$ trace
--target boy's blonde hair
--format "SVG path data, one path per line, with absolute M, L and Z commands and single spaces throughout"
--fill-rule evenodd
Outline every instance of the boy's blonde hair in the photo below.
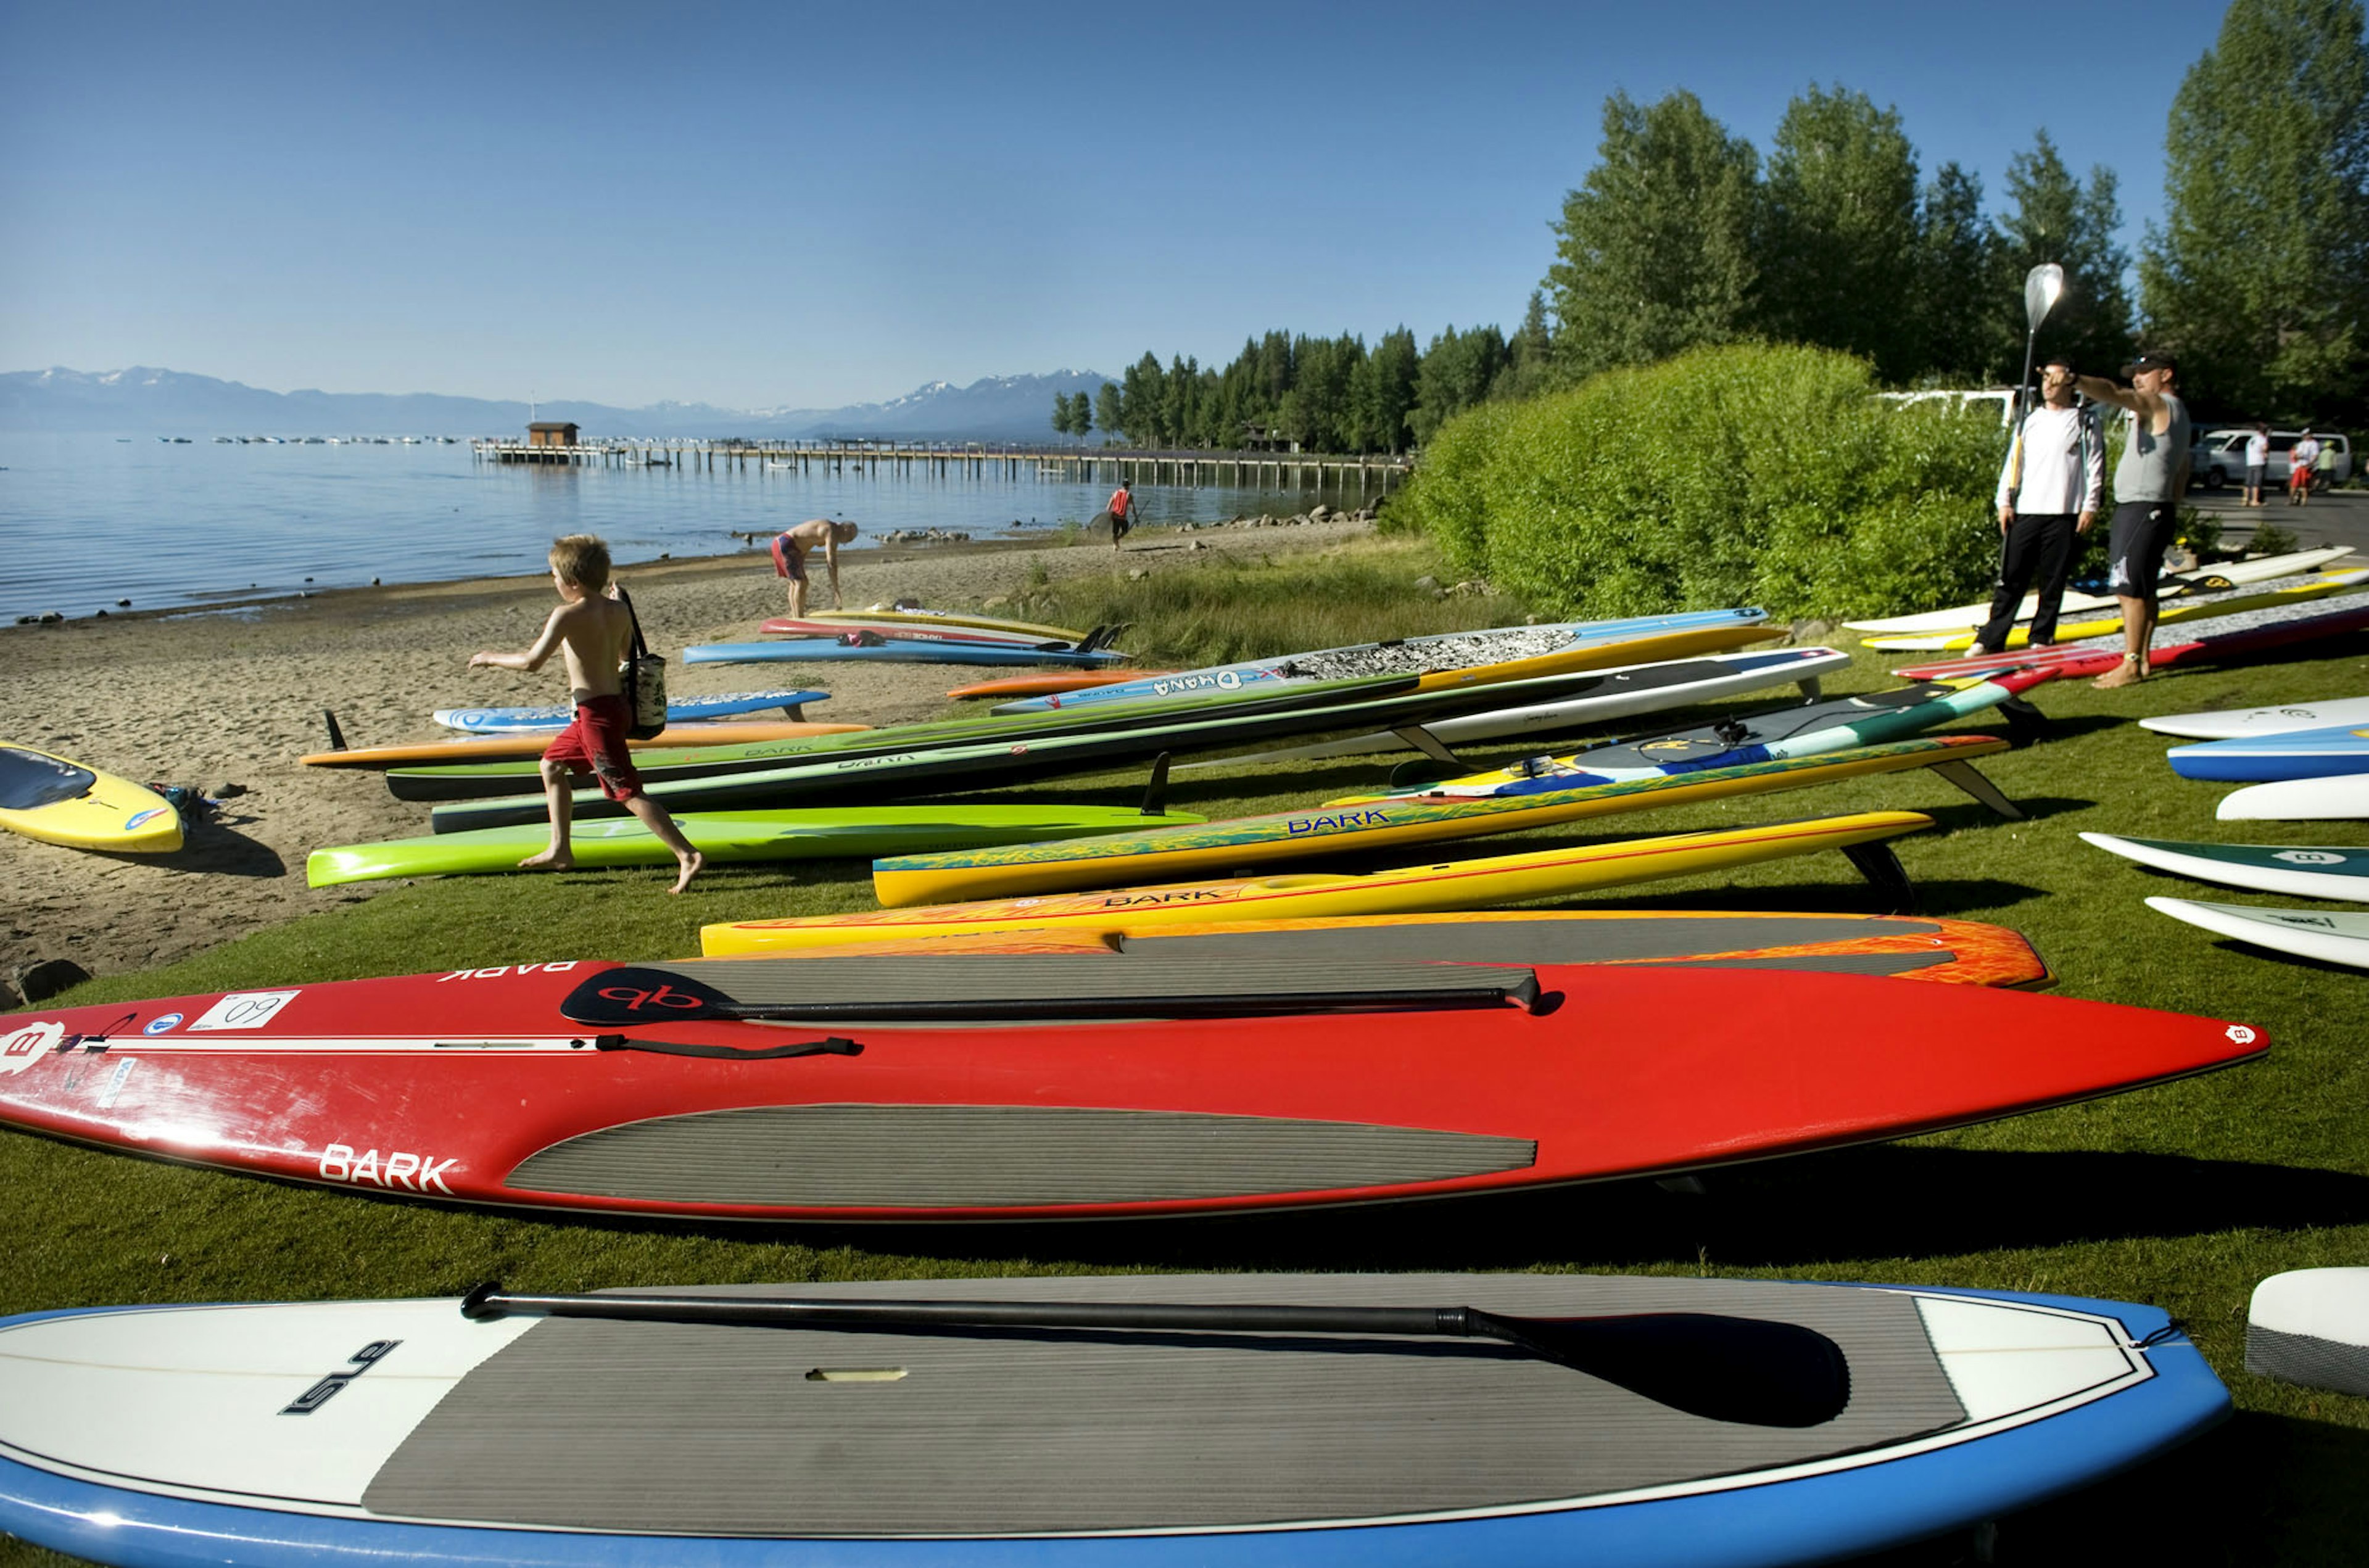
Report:
M 582 534 L 556 538 L 547 558 L 551 567 L 564 579 L 589 594 L 599 594 L 608 586 L 612 560 L 605 541 L 595 535 Z

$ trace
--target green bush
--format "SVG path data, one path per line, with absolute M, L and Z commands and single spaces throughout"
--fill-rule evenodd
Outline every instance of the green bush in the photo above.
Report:
M 1997 536 L 1989 504 L 2005 441 L 1992 414 L 1938 402 L 1901 406 L 1879 400 L 1865 361 L 1818 349 L 1748 345 L 1698 350 L 1647 368 L 1606 372 L 1568 392 L 1523 404 L 1486 406 L 1451 420 L 1434 440 L 1402 500 L 1460 570 L 1478 570 L 1546 616 L 1610 616 L 1754 603 L 1780 617 L 1900 612 L 1980 598 L 1994 570 Z

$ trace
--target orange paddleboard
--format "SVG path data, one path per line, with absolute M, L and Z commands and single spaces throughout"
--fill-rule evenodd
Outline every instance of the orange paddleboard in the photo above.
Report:
M 992 698 L 1011 699 L 1059 694 L 1128 680 L 1155 679 L 1173 674 L 1173 670 L 1067 670 L 1010 677 L 978 682 L 949 690 L 947 696 L 957 699 Z
M 311 766 L 379 768 L 424 764 L 512 761 L 540 757 L 556 732 L 499 735 L 405 744 L 336 750 L 303 755 L 299 761 Z M 713 722 L 674 726 L 651 739 L 629 741 L 632 749 L 740 744 L 824 736 L 866 729 L 864 725 L 781 721 L 777 722 Z

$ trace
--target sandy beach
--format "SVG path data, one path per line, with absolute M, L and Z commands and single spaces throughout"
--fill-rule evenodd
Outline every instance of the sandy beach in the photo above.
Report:
M 465 668 L 472 651 L 527 647 L 555 600 L 541 577 L 354 589 L 207 613 L 132 614 L 0 628 L 13 678 L 0 739 L 39 747 L 136 781 L 186 784 L 227 798 L 171 856 L 109 856 L 52 846 L 0 831 L 0 876 L 9 889 L 0 937 L 0 979 L 39 959 L 68 958 L 97 976 L 166 963 L 273 922 L 368 898 L 383 884 L 309 890 L 303 863 L 313 848 L 427 832 L 426 809 L 393 800 L 373 773 L 301 767 L 297 757 L 327 747 L 322 710 L 334 711 L 350 745 L 445 738 L 428 715 L 440 706 L 556 703 L 566 696 L 555 664 L 532 676 Z M 642 565 L 620 570 L 655 649 L 669 657 L 671 695 L 807 686 L 834 693 L 810 718 L 881 726 L 943 713 L 947 689 L 978 674 L 943 664 L 681 666 L 683 646 L 754 637 L 761 619 L 784 612 L 784 595 L 761 551 Z M 851 610 L 908 598 L 936 609 L 972 609 L 1021 589 L 1039 566 L 1048 579 L 1111 570 L 1186 571 L 1238 554 L 1272 555 L 1318 550 L 1370 532 L 1371 523 L 1332 518 L 1322 523 L 1137 534 L 1116 558 L 1104 544 L 982 544 L 866 548 L 842 559 L 844 601 Z

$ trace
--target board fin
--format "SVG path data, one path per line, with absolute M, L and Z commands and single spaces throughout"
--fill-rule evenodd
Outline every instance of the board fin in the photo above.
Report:
M 1821 677 L 1813 675 L 1796 682 L 1797 687 L 1802 694 L 1804 704 L 1814 704 L 1822 699 L 1823 688 Z
M 1149 776 L 1140 813 L 1147 817 L 1164 816 L 1171 763 L 1170 754 L 1163 750 L 1155 759 Z
M 332 710 L 325 707 L 323 713 L 332 750 L 340 751 L 347 750 L 349 747 Z
M 1883 898 L 1885 914 L 1900 915 L 1917 913 L 1919 906 L 1918 895 L 1893 849 L 1887 843 L 1877 841 L 1846 846 L 1843 852 L 1850 863 Z
M 1426 727 L 1420 724 L 1410 724 L 1393 728 L 1391 733 L 1411 747 L 1435 761 L 1459 768 L 1467 765 Z
M 2025 819 L 2025 814 L 1968 761 L 1953 760 L 1933 765 L 1932 772 L 2001 816 L 2015 820 Z
M 2008 697 L 1997 704 L 1998 711 L 2008 722 L 2010 740 L 2020 748 L 2040 739 L 2048 733 L 2051 724 L 2045 714 L 2020 695 Z

